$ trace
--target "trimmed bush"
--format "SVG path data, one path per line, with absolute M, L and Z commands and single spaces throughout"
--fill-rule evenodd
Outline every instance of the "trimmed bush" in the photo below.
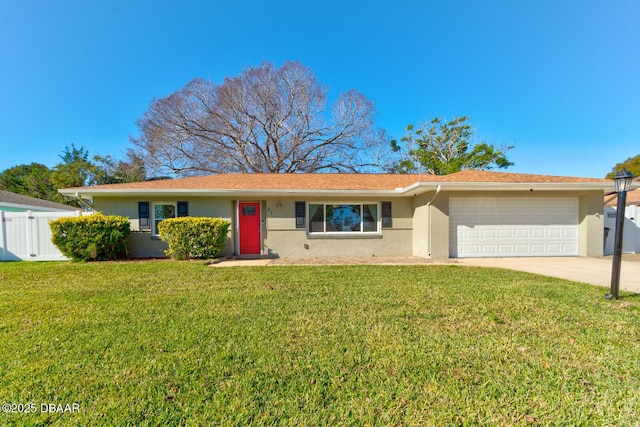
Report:
M 52 233 L 52 242 L 65 256 L 75 261 L 106 260 L 112 260 L 128 258 L 126 240 L 130 232 L 130 224 L 127 218 L 120 216 L 108 216 L 100 214 L 95 214 L 87 216 L 59 218 L 50 222 L 50 226 Z
M 172 258 L 180 260 L 191 259 L 207 259 L 216 257 L 224 247 L 228 230 L 230 226 L 230 222 L 218 218 L 196 217 L 181 217 L 177 218 L 172 218 L 161 221 L 158 225 L 158 231 L 162 240 L 168 243 L 168 249 L 164 252 Z

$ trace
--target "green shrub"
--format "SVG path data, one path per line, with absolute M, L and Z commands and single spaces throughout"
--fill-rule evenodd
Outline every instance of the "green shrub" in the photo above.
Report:
M 95 214 L 87 216 L 59 218 L 50 222 L 50 226 L 52 233 L 52 242 L 65 256 L 75 261 L 104 260 L 111 260 L 127 258 L 126 238 L 130 233 L 130 224 L 127 218 L 119 216 L 107 216 L 100 214 Z
M 224 247 L 228 230 L 230 226 L 230 222 L 218 218 L 196 217 L 180 217 L 178 218 L 172 218 L 161 221 L 158 226 L 158 230 L 162 240 L 168 243 L 168 250 L 164 252 L 172 258 L 181 260 L 188 259 L 206 259 L 213 258 L 219 254 Z

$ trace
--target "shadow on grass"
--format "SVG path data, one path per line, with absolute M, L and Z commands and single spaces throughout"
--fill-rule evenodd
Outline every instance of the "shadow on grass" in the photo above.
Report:
M 622 300 L 640 302 L 640 294 L 638 293 L 628 293 L 630 294 L 625 293 L 620 295 L 620 300 Z

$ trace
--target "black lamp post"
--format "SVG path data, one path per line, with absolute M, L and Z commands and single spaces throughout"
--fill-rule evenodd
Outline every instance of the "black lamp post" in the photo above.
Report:
M 619 288 L 621 261 L 623 238 L 623 230 L 625 214 L 627 192 L 630 188 L 633 177 L 631 173 L 624 169 L 616 175 L 614 179 L 617 196 L 617 205 L 615 229 L 614 247 L 610 293 L 604 297 L 608 299 L 619 299 Z

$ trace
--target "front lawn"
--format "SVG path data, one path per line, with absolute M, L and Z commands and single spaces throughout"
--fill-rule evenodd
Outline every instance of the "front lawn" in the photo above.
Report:
M 0 404 L 0 425 L 190 425 L 293 425 L 297 426 L 352 425 L 637 425 L 640 415 L 640 296 L 627 294 L 619 301 L 603 300 L 606 289 L 523 273 L 457 266 L 361 266 L 210 268 L 198 262 L 64 263 L 24 263 L 0 263 Z

